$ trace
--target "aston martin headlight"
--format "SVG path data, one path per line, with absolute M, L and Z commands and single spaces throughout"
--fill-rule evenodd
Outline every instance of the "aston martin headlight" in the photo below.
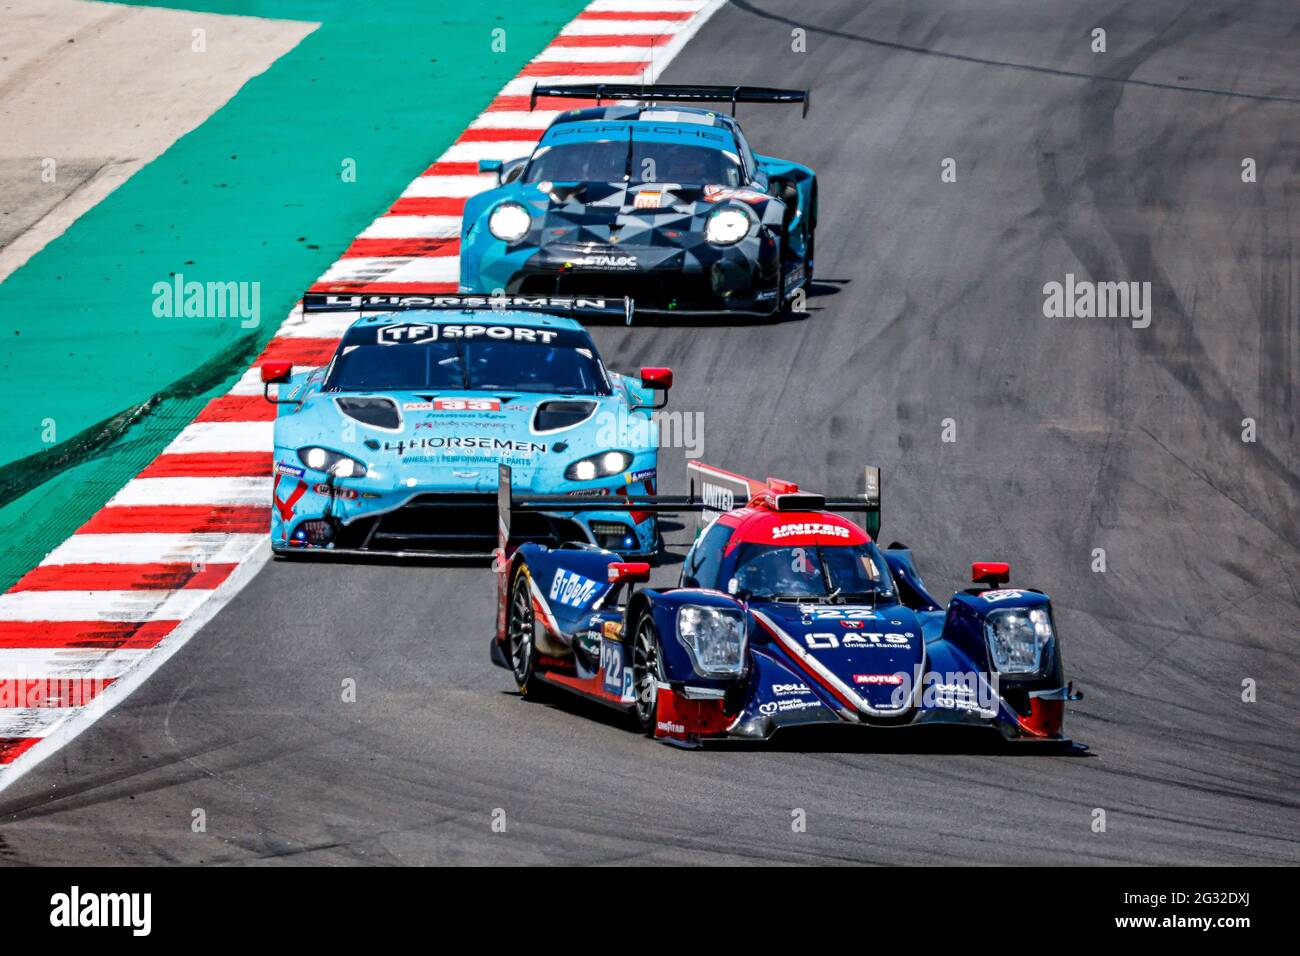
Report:
M 685 604 L 679 610 L 677 618 L 678 638 L 689 652 L 694 669 L 703 677 L 736 677 L 743 673 L 746 642 L 745 622 L 742 613 L 720 608 Z
M 994 665 L 1000 673 L 1010 675 L 1029 675 L 1038 672 L 1042 667 L 1045 653 L 1054 637 L 1050 616 L 1046 607 L 1029 609 L 1005 609 L 990 612 L 985 619 L 985 635 Z
M 706 240 L 717 245 L 728 245 L 737 243 L 748 234 L 751 224 L 751 220 L 748 214 L 736 207 L 724 207 L 713 212 L 707 219 L 705 229 Z
M 626 470 L 630 465 L 633 459 L 632 455 L 624 451 L 609 451 L 579 460 L 569 465 L 565 473 L 566 480 L 586 481 L 617 474 Z
M 525 236 L 531 226 L 531 217 L 522 205 L 512 202 L 505 202 L 496 207 L 489 216 L 488 227 L 492 235 L 505 242 L 516 242 Z
M 298 450 L 299 457 L 305 466 L 311 469 L 332 474 L 340 478 L 364 477 L 368 472 L 365 464 L 346 455 L 316 446 L 306 446 Z

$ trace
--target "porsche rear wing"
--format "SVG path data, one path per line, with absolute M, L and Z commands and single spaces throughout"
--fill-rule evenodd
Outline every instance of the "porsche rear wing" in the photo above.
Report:
M 512 471 L 509 465 L 499 465 L 497 496 L 499 554 L 505 555 L 511 543 L 512 520 L 519 515 L 603 511 L 632 511 L 650 513 L 694 513 L 700 517 L 700 527 L 718 515 L 744 505 L 758 494 L 773 493 L 779 509 L 784 500 L 791 510 L 823 510 L 864 515 L 863 525 L 873 538 L 878 537 L 881 521 L 881 488 L 879 467 L 869 466 L 864 469 L 863 492 L 854 496 L 830 497 L 800 491 L 794 483 L 772 478 L 762 482 L 692 461 L 688 463 L 689 491 L 688 495 L 628 495 L 589 497 L 565 495 L 515 494 L 512 485 Z
M 540 312 L 580 318 L 622 318 L 626 324 L 631 324 L 635 303 L 629 298 L 507 294 L 493 295 L 453 294 L 364 294 L 307 292 L 302 297 L 303 314 L 344 312 L 379 313 L 415 310 L 476 311 L 483 310 Z
M 627 100 L 652 102 L 730 103 L 733 117 L 738 103 L 762 103 L 773 104 L 802 103 L 802 116 L 806 117 L 810 100 L 810 91 L 766 87 L 651 84 L 647 85 L 598 83 L 592 84 L 553 86 L 535 85 L 530 96 L 530 111 L 535 109 L 539 97 L 550 97 L 596 99 L 598 106 L 605 100 Z

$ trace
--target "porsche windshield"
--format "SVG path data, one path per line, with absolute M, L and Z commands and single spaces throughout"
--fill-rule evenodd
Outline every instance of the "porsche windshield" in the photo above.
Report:
M 882 556 L 875 544 L 778 546 L 758 543 L 741 544 L 734 576 L 735 593 L 751 598 L 798 600 L 802 599 L 851 601 L 857 599 L 882 600 L 893 596 L 892 580 Z
M 622 139 L 539 147 L 533 157 L 526 173 L 527 182 L 622 182 L 626 177 L 633 184 L 660 182 L 693 185 L 718 184 L 733 187 L 740 186 L 742 178 L 739 164 L 735 157 L 720 149 L 688 145 L 632 140 L 629 156 L 629 141 Z
M 462 324 L 404 323 L 350 329 L 334 360 L 323 389 L 342 392 L 453 390 L 496 390 L 546 393 L 609 395 L 609 382 L 588 338 L 583 333 L 567 330 Z

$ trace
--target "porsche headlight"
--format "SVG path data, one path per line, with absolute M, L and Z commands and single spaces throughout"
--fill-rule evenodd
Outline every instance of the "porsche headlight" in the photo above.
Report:
M 341 478 L 364 477 L 368 472 L 365 464 L 346 455 L 316 446 L 306 446 L 298 450 L 298 456 L 304 465 L 313 470 L 329 473 Z
M 706 221 L 705 235 L 708 242 L 718 245 L 728 245 L 737 243 L 748 234 L 751 224 L 751 220 L 748 214 L 736 207 L 724 207 L 713 212 Z
M 1006 609 L 993 611 L 985 618 L 985 634 L 991 657 L 996 668 L 1000 673 L 1010 675 L 1028 675 L 1038 672 L 1042 667 L 1045 653 L 1054 637 L 1050 616 L 1046 607 L 1029 609 Z
M 488 229 L 494 237 L 508 243 L 518 241 L 525 236 L 531 225 L 531 217 L 522 205 L 512 202 L 506 202 L 497 206 L 489 216 Z
M 629 467 L 633 459 L 632 455 L 624 451 L 609 451 L 579 460 L 569 465 L 564 476 L 568 480 L 586 481 L 621 473 Z
M 678 638 L 688 651 L 694 668 L 700 675 L 708 677 L 736 677 L 743 673 L 746 642 L 745 623 L 742 613 L 720 608 L 684 604 L 679 610 L 677 618 Z

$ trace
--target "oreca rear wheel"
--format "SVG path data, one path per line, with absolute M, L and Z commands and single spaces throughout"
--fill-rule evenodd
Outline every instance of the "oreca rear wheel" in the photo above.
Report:
M 531 591 L 531 577 L 525 565 L 521 565 L 515 573 L 511 588 L 507 621 L 507 647 L 511 668 L 521 695 L 528 699 L 544 699 L 549 689 L 537 676 L 536 618 Z
M 658 635 L 650 615 L 646 614 L 639 619 L 634 632 L 632 654 L 633 688 L 635 699 L 634 713 L 641 730 L 648 735 L 653 736 L 657 723 L 658 686 L 660 678 L 660 648 Z

